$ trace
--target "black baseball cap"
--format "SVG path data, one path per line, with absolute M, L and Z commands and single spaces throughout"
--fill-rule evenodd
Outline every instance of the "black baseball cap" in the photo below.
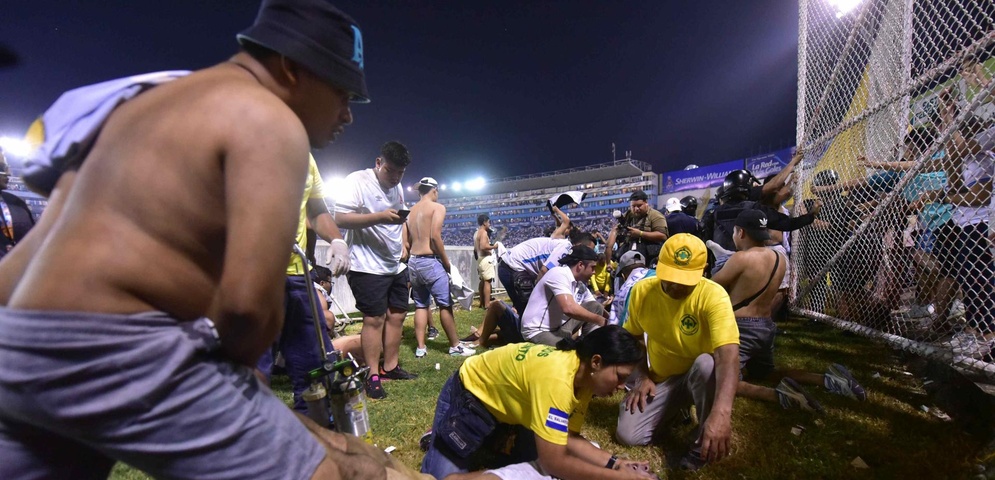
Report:
M 767 226 L 768 222 L 767 216 L 763 211 L 754 209 L 748 209 L 742 211 L 735 220 L 734 225 L 742 229 L 754 240 L 760 242 L 766 241 L 770 239 L 769 231 Z
M 235 36 L 240 44 L 250 42 L 272 50 L 300 64 L 324 80 L 348 92 L 353 102 L 366 103 L 370 101 L 365 81 L 363 44 L 360 29 L 353 19 L 335 7 L 327 0 L 263 0 L 257 17 L 253 25 Z
M 639 201 L 637 200 L 648 201 L 648 195 L 644 191 L 640 190 L 635 190 L 637 191 L 632 192 L 629 198 L 630 201 Z
M 593 261 L 597 261 L 599 258 L 597 253 L 591 248 L 584 245 L 574 245 L 571 249 L 569 253 L 559 260 L 560 264 L 568 263 L 570 259 Z

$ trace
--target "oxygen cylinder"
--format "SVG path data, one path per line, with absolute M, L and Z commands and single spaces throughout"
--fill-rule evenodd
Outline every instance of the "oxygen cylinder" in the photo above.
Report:
M 330 418 L 327 403 L 327 395 L 325 389 L 321 382 L 313 382 L 308 389 L 302 393 L 302 397 L 307 405 L 307 413 L 309 418 L 319 425 L 325 428 L 330 428 Z
M 372 433 L 370 429 L 369 415 L 363 390 L 363 382 L 357 377 L 353 376 L 342 382 L 335 385 L 329 396 L 332 416 L 335 420 L 335 430 L 341 433 L 348 433 L 361 438 L 368 443 L 372 444 Z

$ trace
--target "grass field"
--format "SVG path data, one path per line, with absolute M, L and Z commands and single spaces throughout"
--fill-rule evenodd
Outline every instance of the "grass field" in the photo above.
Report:
M 973 474 L 976 454 L 982 446 L 980 441 L 962 432 L 957 426 L 921 409 L 922 404 L 930 407 L 920 380 L 907 373 L 889 348 L 804 319 L 793 319 L 779 326 L 784 330 L 777 340 L 777 364 L 821 373 L 830 362 L 846 364 L 867 389 L 868 401 L 860 403 L 811 387 L 811 391 L 827 410 L 821 417 L 799 410 L 784 410 L 775 404 L 736 398 L 734 406 L 734 453 L 728 459 L 695 473 L 667 470 L 667 461 L 676 462 L 686 447 L 691 425 L 676 426 L 657 446 L 626 448 L 614 443 L 613 436 L 621 393 L 614 397 L 593 400 L 583 435 L 621 456 L 649 460 L 661 478 L 741 479 L 884 478 L 944 479 L 967 478 Z M 413 357 L 415 342 L 410 317 L 405 328 L 400 360 L 406 369 L 421 375 L 414 381 L 384 383 L 388 398 L 369 402 L 375 443 L 382 448 L 396 446 L 395 456 L 414 468 L 420 465 L 422 454 L 417 445 L 419 437 L 431 426 L 437 394 L 447 377 L 459 366 L 463 359 L 447 356 L 444 334 L 429 343 L 429 356 L 418 360 Z M 456 312 L 460 336 L 468 334 L 470 326 L 480 324 L 483 311 Z M 120 463 L 110 477 L 116 479 L 140 479 L 148 477 Z M 290 387 L 285 378 L 274 378 L 274 391 L 289 403 Z M 864 470 L 850 465 L 857 456 L 869 467 Z M 801 436 L 790 433 L 794 426 L 805 427 Z M 354 324 L 349 331 L 359 331 Z

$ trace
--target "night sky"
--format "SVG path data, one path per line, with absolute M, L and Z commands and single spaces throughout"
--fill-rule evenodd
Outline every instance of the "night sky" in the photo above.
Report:
M 478 176 L 491 179 L 611 161 L 613 141 L 620 159 L 628 149 L 634 158 L 648 162 L 658 172 L 736 159 L 794 143 L 796 106 L 798 3 L 784 0 L 671 2 L 587 1 L 538 2 L 506 1 L 340 1 L 335 4 L 355 18 L 363 31 L 367 80 L 373 103 L 353 106 L 354 123 L 336 143 L 315 154 L 326 179 L 372 165 L 382 143 L 395 139 L 409 146 L 414 160 L 403 183 L 410 184 L 426 174 L 446 183 Z M 0 42 L 20 53 L 20 66 L 0 72 L 0 135 L 17 135 L 65 89 L 127 75 L 167 69 L 197 69 L 223 61 L 237 49 L 233 35 L 253 22 L 258 1 L 214 0 L 109 0 L 78 2 L 46 0 L 5 0 L 0 21 Z

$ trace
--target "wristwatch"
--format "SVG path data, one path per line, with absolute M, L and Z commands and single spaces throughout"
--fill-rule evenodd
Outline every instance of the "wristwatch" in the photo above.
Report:
M 616 455 L 612 455 L 605 466 L 605 468 L 610 469 L 615 469 L 616 464 L 618 460 L 618 458 Z

